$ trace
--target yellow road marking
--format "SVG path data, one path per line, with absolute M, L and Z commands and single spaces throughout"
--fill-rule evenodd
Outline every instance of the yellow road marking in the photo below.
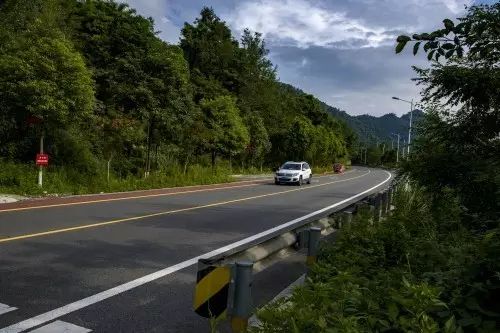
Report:
M 208 186 L 221 186 L 221 187 L 202 189 L 182 191 L 166 193 L 141 195 L 127 197 L 115 198 L 101 199 L 85 201 L 43 205 L 38 206 L 24 207 L 5 209 L 0 209 L 0 213 L 7 212 L 30 210 L 47 208 L 80 205 L 91 204 L 105 202 L 109 202 L 126 200 L 147 198 L 185 194 L 214 191 L 218 190 L 239 188 L 255 186 L 260 184 L 248 184 L 229 186 L 222 186 L 225 184 L 215 184 L 213 185 L 196 185 L 183 187 Z M 260 182 L 271 181 L 271 179 L 264 180 L 255 180 L 239 181 L 238 183 L 256 182 Z M 147 191 L 161 190 L 162 189 L 144 190 Z M 106 195 L 113 195 L 114 193 L 103 194 Z M 315 177 L 317 178 L 328 177 L 326 176 Z M 118 192 L 121 193 L 128 193 L 126 192 Z
M 47 231 L 11 237 L 0 239 L 0 243 L 11 242 L 9 241 L 19 240 L 38 237 L 73 231 L 86 229 L 121 223 L 125 222 L 141 220 L 152 217 L 160 216 L 189 211 L 225 205 L 233 203 L 246 201 L 293 192 L 307 190 L 328 185 L 335 183 L 343 182 L 363 177 L 371 172 L 369 169 L 368 172 L 358 176 L 346 179 L 329 182 L 322 184 L 315 185 L 277 192 L 248 197 L 209 204 L 161 212 L 114 220 L 89 224 L 66 228 L 50 230 Z
M 193 190 L 173 192 L 168 193 L 154 194 L 143 195 L 128 197 L 101 199 L 85 201 L 56 204 L 42 205 L 41 206 L 23 207 L 0 210 L 0 213 L 5 212 L 17 211 L 37 209 L 68 206 L 79 205 L 91 204 L 96 203 L 117 201 L 126 200 L 136 199 L 157 197 L 164 196 L 169 196 L 187 193 L 187 194 L 192 193 L 214 191 L 216 190 L 227 189 L 255 186 L 259 184 L 243 184 L 245 185 L 240 185 L 220 187 L 214 188 Z

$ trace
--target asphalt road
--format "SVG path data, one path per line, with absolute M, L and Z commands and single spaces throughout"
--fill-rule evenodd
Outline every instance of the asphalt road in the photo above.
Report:
M 62 200 L 21 206 L 0 206 L 0 333 L 28 331 L 41 332 L 86 332 L 90 330 L 97 332 L 204 332 L 208 323 L 194 314 L 191 308 L 196 270 L 194 258 L 354 196 L 369 189 L 379 190 L 389 183 L 375 187 L 388 179 L 389 174 L 383 170 L 356 168 L 345 174 L 316 177 L 311 185 L 297 186 L 276 186 L 271 182 L 245 182 L 221 186 L 171 190 L 164 193 L 144 192 L 136 196 L 128 194 L 126 198 L 87 197 L 72 199 L 70 205 Z M 286 270 L 267 269 L 256 277 L 264 289 L 269 289 L 271 275 L 274 285 L 287 285 Z

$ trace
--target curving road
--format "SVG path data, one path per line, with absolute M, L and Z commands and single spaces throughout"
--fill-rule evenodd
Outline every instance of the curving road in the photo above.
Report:
M 206 329 L 206 322 L 195 315 L 190 308 L 196 267 L 192 265 L 197 257 L 349 198 L 368 190 L 377 191 L 388 185 L 389 172 L 358 167 L 342 175 L 328 175 L 315 177 L 311 185 L 297 186 L 276 186 L 270 182 L 243 182 L 221 185 L 126 193 L 104 196 L 87 196 L 32 202 L 28 204 L 0 205 L 0 332 L 58 332 L 198 332 Z

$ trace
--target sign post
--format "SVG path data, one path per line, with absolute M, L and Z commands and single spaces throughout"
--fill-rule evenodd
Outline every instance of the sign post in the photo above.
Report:
M 43 182 L 43 167 L 49 166 L 48 165 L 49 157 L 47 154 L 44 154 L 43 145 L 44 135 L 43 137 L 43 133 L 40 139 L 40 153 L 36 155 L 36 165 L 39 166 L 38 181 L 38 186 L 42 188 Z

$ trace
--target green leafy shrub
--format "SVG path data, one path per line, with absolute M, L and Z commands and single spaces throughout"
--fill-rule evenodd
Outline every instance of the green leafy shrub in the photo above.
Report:
M 500 232 L 496 230 L 483 235 L 473 233 L 465 228 L 460 221 L 460 208 L 458 200 L 451 190 L 445 190 L 446 194 L 440 198 L 440 205 L 436 206 L 425 191 L 409 182 L 400 188 L 395 198 L 396 209 L 390 217 L 380 223 L 372 225 L 366 213 L 358 215 L 351 226 L 342 230 L 334 243 L 323 246 L 317 264 L 312 269 L 305 285 L 296 289 L 290 299 L 280 301 L 257 311 L 262 324 L 251 332 L 490 332 L 500 329 L 499 310 L 498 306 L 500 266 L 497 259 L 500 252 Z

